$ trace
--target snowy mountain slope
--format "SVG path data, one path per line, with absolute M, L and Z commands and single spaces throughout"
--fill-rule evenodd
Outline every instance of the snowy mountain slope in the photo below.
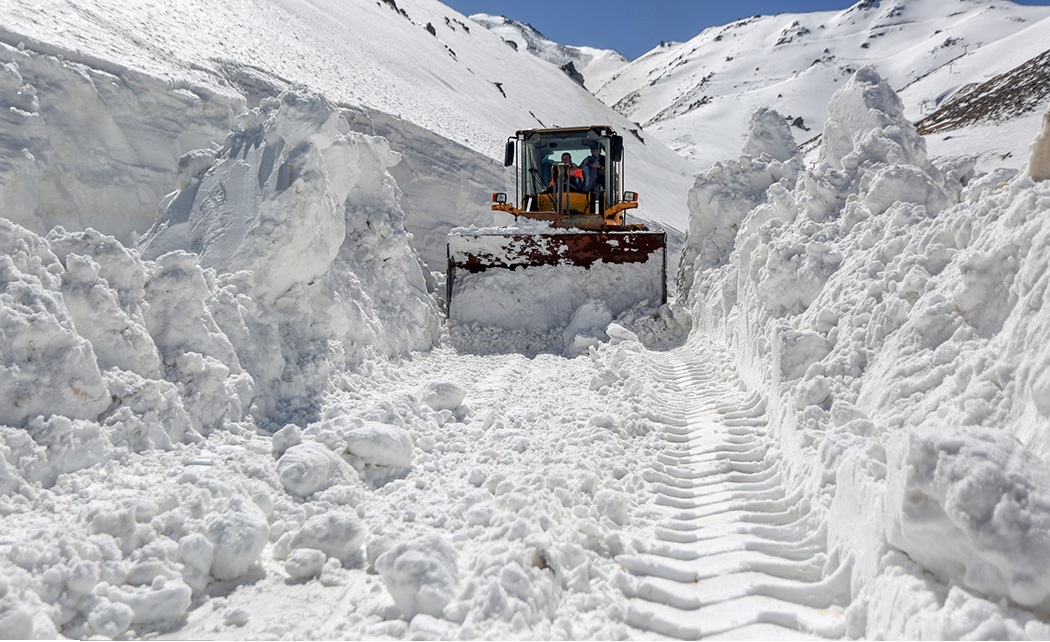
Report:
M 471 14 L 470 19 L 501 37 L 508 45 L 518 51 L 526 52 L 556 65 L 571 76 L 574 70 L 583 81 L 584 86 L 593 91 L 604 84 L 610 76 L 630 62 L 618 52 L 588 47 L 566 45 L 552 42 L 530 24 L 512 20 L 503 16 L 496 16 L 488 14 Z M 567 67 L 571 63 L 571 69 Z
M 963 55 L 956 58 L 947 66 L 942 66 L 899 89 L 905 104 L 907 116 L 915 122 L 927 115 L 961 90 L 985 83 L 993 77 L 1019 67 L 1047 50 L 1047 33 L 1050 28 L 1050 16 L 1016 23 L 1024 27 L 1008 37 L 973 48 Z
M 861 65 L 872 64 L 897 88 L 911 87 L 903 93 L 911 109 L 923 101 L 936 105 L 952 89 L 943 80 L 950 77 L 959 83 L 984 80 L 1040 52 L 1035 51 L 1011 64 L 1017 57 L 988 56 L 956 75 L 957 64 L 1002 40 L 1000 51 L 1014 49 L 1006 41 L 1016 34 L 1027 45 L 1040 39 L 1046 41 L 1048 9 L 987 0 L 903 0 L 899 2 L 861 2 L 844 11 L 758 16 L 707 30 L 686 43 L 656 49 L 632 63 L 596 92 L 599 97 L 689 158 L 705 165 L 738 152 L 747 131 L 747 119 L 757 107 L 771 107 L 798 122 L 793 131 L 799 143 L 818 133 L 826 118 L 825 107 L 834 89 Z M 940 82 L 916 82 L 936 75 Z
M 999 167 L 1015 167 L 1025 159 L 1032 132 L 1039 130 L 1041 113 L 1047 102 L 1046 81 L 1047 35 L 1050 31 L 1049 17 L 1008 38 L 980 49 L 953 62 L 949 69 L 940 69 L 903 90 L 902 97 L 911 108 L 909 115 L 918 119 L 919 128 L 926 136 L 931 153 L 943 157 L 974 159 L 978 167 L 989 169 Z M 933 102 L 918 96 L 937 96 L 937 108 L 931 112 Z
M 125 78 L 146 77 L 173 94 L 188 94 L 195 109 L 210 111 L 221 127 L 238 115 L 243 99 L 252 107 L 263 93 L 300 84 L 324 93 L 333 102 L 374 111 L 415 125 L 453 143 L 452 148 L 472 151 L 458 165 L 491 167 L 490 159 L 500 158 L 505 137 L 521 127 L 607 122 L 623 130 L 630 124 L 550 64 L 514 52 L 500 38 L 433 0 L 407 0 L 403 2 L 249 2 L 236 5 L 210 0 L 178 5 L 132 5 L 106 0 L 86 4 L 55 0 L 29 5 L 12 0 L 0 4 L 4 27 L 0 37 L 12 53 L 19 44 L 25 51 L 6 54 L 9 61 L 43 54 L 59 67 L 112 76 L 111 85 L 126 93 Z M 633 172 L 629 185 L 642 193 L 642 215 L 677 230 L 685 226 L 684 194 L 692 173 L 689 164 L 658 143 L 643 145 L 630 138 L 626 152 Z M 75 227 L 90 224 L 115 233 L 145 230 L 156 206 L 156 195 L 170 191 L 170 186 L 156 186 L 154 175 L 137 203 L 121 204 L 131 212 L 113 213 L 74 198 L 76 216 L 66 216 L 50 203 L 32 202 L 24 208 L 39 220 L 55 219 Z M 36 84 L 21 79 L 6 84 L 31 84 L 42 107 L 45 126 L 76 131 L 74 116 L 60 112 L 64 103 L 48 91 L 55 83 L 27 74 Z M 31 161 L 19 160 L 23 143 L 11 144 L 5 153 L 21 167 L 26 197 L 32 201 L 32 176 L 57 172 L 42 152 Z M 407 211 L 418 229 L 433 229 L 432 215 L 468 223 L 490 216 L 481 201 L 470 212 Z M 138 124 L 154 116 L 144 106 L 135 114 L 128 113 L 99 147 L 120 139 L 134 140 Z M 206 137 L 165 142 L 157 156 L 158 173 L 175 170 L 173 160 Z M 476 184 L 469 181 L 462 194 L 453 199 L 458 204 L 475 201 Z M 13 140 L 22 138 L 20 123 L 11 123 Z M 119 225 L 108 226 L 109 218 L 127 219 Z M 65 163 L 77 162 L 75 154 L 67 153 Z M 485 190 L 504 188 L 506 180 Z M 207 130 L 215 133 L 217 124 L 211 121 Z M 156 96 L 156 103 L 174 100 Z

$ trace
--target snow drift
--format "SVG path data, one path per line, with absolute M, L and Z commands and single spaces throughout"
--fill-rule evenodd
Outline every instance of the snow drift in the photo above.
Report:
M 816 163 L 803 167 L 800 159 L 775 156 L 778 146 L 751 146 L 739 160 L 718 163 L 698 178 L 689 198 L 693 215 L 679 279 L 696 325 L 733 346 L 744 378 L 754 386 L 771 386 L 770 408 L 797 481 L 827 505 L 830 541 L 853 560 L 853 601 L 849 612 L 850 636 L 954 637 L 951 618 L 967 619 L 961 601 L 916 598 L 927 591 L 918 576 L 924 570 L 998 614 L 1002 635 L 1022 635 L 1031 614 L 1013 607 L 1041 610 L 1050 605 L 1050 583 L 1040 571 L 1050 560 L 1044 525 L 1050 518 L 1050 480 L 1044 473 L 1050 451 L 1046 375 L 1050 354 L 1040 338 L 1046 334 L 1049 187 L 1004 169 L 985 175 L 942 171 L 927 159 L 924 142 L 904 116 L 899 98 L 873 68 L 860 69 L 832 98 Z M 749 140 L 783 139 L 786 125 L 755 115 Z M 889 576 L 915 576 L 910 590 L 887 590 Z M 886 612 L 907 611 L 907 618 L 886 619 Z

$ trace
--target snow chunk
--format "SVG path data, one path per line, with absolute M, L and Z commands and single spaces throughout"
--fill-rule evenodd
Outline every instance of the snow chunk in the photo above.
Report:
M 346 452 L 360 459 L 365 463 L 380 466 L 389 466 L 410 467 L 412 462 L 413 445 L 411 436 L 407 430 L 399 427 L 378 422 L 366 421 L 362 426 L 345 428 L 340 433 L 347 443 Z
M 223 513 L 210 515 L 207 523 L 208 537 L 214 546 L 214 555 L 211 567 L 211 574 L 218 579 L 223 580 L 233 579 L 245 574 L 256 561 L 268 541 L 270 529 L 265 514 L 254 502 L 243 498 L 236 497 L 230 500 L 229 506 Z
M 94 419 L 109 406 L 110 398 L 90 342 L 79 335 L 61 293 L 60 276 L 63 269 L 45 240 L 9 220 L 0 218 L 0 307 L 4 312 L 0 319 L 0 397 L 6 401 L 0 405 L 0 423 L 20 427 L 32 416 L 57 414 L 72 418 Z
M 613 320 L 612 313 L 604 302 L 596 299 L 590 299 L 577 308 L 563 332 L 563 339 L 567 355 L 574 356 L 586 353 L 590 347 L 597 346 L 608 338 L 605 330 Z
M 348 483 L 357 478 L 356 474 L 346 461 L 322 444 L 314 441 L 309 441 L 289 447 L 278 461 L 278 475 L 286 490 L 297 497 L 305 498 L 321 490 L 340 484 Z
M 829 117 L 823 132 L 820 150 L 820 161 L 829 163 L 835 170 L 854 168 L 862 159 L 881 161 L 885 163 L 910 164 L 924 168 L 928 166 L 924 139 L 916 133 L 915 127 L 904 117 L 903 104 L 888 82 L 881 77 L 873 66 L 865 66 L 858 70 L 832 98 L 828 108 Z
M 184 615 L 188 610 L 191 602 L 192 592 L 189 586 L 180 580 L 169 581 L 162 577 L 157 577 L 150 586 L 143 587 L 127 585 L 119 587 L 111 586 L 104 592 L 110 601 L 123 604 L 131 608 L 134 614 L 131 619 L 131 623 L 144 623 L 175 619 Z M 111 625 L 118 629 L 126 617 L 126 610 L 110 610 L 98 616 L 101 626 Z
M 419 395 L 423 403 L 427 405 L 436 411 L 447 410 L 455 411 L 461 406 L 466 396 L 466 390 L 454 382 L 434 380 L 429 382 L 424 386 Z
M 96 634 L 111 638 L 115 638 L 125 632 L 131 625 L 135 618 L 136 612 L 130 605 L 120 602 L 103 601 L 90 610 L 87 617 L 88 624 Z
M 296 579 L 303 579 L 312 578 L 320 575 L 326 561 L 327 557 L 323 551 L 313 549 L 304 548 L 292 551 L 289 555 L 284 566 L 286 572 L 292 577 Z
M 313 549 L 321 551 L 329 557 L 334 557 L 345 563 L 360 550 L 366 535 L 365 527 L 355 512 L 344 511 L 332 511 L 311 517 L 293 537 L 290 543 L 291 549 Z
M 184 566 L 183 579 L 196 591 L 203 590 L 207 585 L 208 577 L 214 560 L 215 546 L 203 533 L 193 533 L 180 539 L 178 543 L 179 547 L 179 556 Z
M 865 201 L 871 213 L 875 215 L 884 213 L 894 204 L 904 202 L 924 205 L 929 215 L 935 215 L 952 204 L 952 200 L 944 188 L 933 180 L 929 174 L 918 167 L 909 165 L 893 165 L 879 169 L 872 179 L 870 187 L 865 197 Z
M 114 368 L 104 373 L 104 378 L 115 403 L 106 417 L 103 424 L 109 432 L 109 437 L 113 444 L 123 444 L 136 453 L 155 448 L 169 449 L 174 443 L 191 442 L 201 439 L 194 427 L 196 420 L 186 410 L 177 385 L 162 379 L 146 379 L 130 371 L 122 371 Z
M 68 233 L 56 227 L 46 236 L 51 248 L 66 267 L 62 277 L 62 289 L 64 300 L 75 323 L 79 334 L 90 341 L 102 370 L 114 367 L 135 372 L 150 379 L 161 379 L 161 365 L 158 350 L 146 327 L 143 312 L 146 267 L 138 255 L 126 249 L 114 238 L 90 229 L 84 232 Z
M 627 496 L 620 492 L 610 489 L 602 489 L 595 494 L 594 501 L 599 514 L 606 517 L 619 526 L 623 526 L 627 524 L 630 519 L 630 505 Z
M 27 640 L 35 639 L 34 631 L 33 612 L 29 606 L 17 601 L 10 595 L 0 596 L 0 631 L 4 632 L 5 637 L 12 640 L 19 639 Z
M 767 108 L 759 108 L 752 114 L 749 127 L 749 131 L 743 149 L 743 155 L 758 159 L 764 154 L 777 161 L 786 161 L 796 155 L 797 147 L 793 135 L 786 119 L 775 110 Z
M 812 331 L 803 331 L 787 330 L 780 334 L 773 350 L 773 360 L 777 367 L 782 380 L 787 381 L 801 377 L 810 365 L 823 359 L 829 352 L 831 347 L 825 337 Z
M 448 540 L 436 534 L 430 534 L 406 543 L 399 544 L 381 555 L 376 561 L 375 565 L 402 615 L 409 619 L 420 613 L 442 618 L 444 608 L 455 596 L 459 579 L 459 574 L 456 550 Z
M 1030 148 L 1031 152 L 1028 169 L 1028 175 L 1034 181 L 1038 182 L 1050 179 L 1050 108 L 1043 114 L 1043 122 L 1041 130 L 1034 140 Z
M 1050 603 L 1050 579 L 1044 571 L 1050 564 L 1050 474 L 1043 463 L 1012 437 L 999 430 L 974 428 L 915 430 L 895 436 L 888 449 L 889 487 L 887 534 L 888 540 L 945 581 L 960 581 L 963 585 L 996 597 L 1005 597 L 1027 607 L 1046 608 Z
M 234 608 L 226 611 L 223 616 L 223 623 L 230 626 L 236 626 L 240 627 L 246 625 L 250 620 L 250 614 L 246 609 L 240 608 Z

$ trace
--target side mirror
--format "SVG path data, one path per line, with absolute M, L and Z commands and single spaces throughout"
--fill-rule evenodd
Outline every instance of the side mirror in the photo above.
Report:
M 505 149 L 504 163 L 505 167 L 509 167 L 514 164 L 515 152 L 515 141 L 512 139 L 507 141 Z
M 622 136 L 616 135 L 611 137 L 610 142 L 610 154 L 613 162 L 619 162 L 622 160 L 623 152 L 623 140 Z

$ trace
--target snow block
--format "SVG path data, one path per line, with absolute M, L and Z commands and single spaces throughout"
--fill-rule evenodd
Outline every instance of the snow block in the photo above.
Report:
M 228 509 L 220 514 L 212 514 L 207 521 L 208 537 L 214 546 L 214 555 L 211 566 L 211 574 L 216 578 L 222 580 L 233 579 L 245 574 L 258 559 L 269 538 L 269 526 L 265 515 L 259 507 L 249 500 L 241 498 L 233 498 Z
M 278 459 L 278 475 L 286 490 L 294 496 L 304 498 L 331 486 L 350 482 L 358 477 L 348 463 L 321 443 L 309 441 L 291 447 Z
M 420 613 L 442 618 L 444 608 L 455 595 L 459 581 L 459 575 L 456 551 L 448 540 L 436 534 L 430 534 L 406 543 L 399 544 L 381 555 L 374 563 L 394 601 L 403 616 L 409 619 Z
M 461 406 L 466 396 L 466 390 L 454 382 L 434 380 L 427 383 L 420 392 L 421 401 L 435 411 L 448 410 L 454 411 Z
M 345 563 L 360 550 L 366 535 L 365 528 L 356 513 L 346 510 L 341 511 L 332 511 L 311 517 L 293 537 L 290 544 L 293 551 L 299 549 L 312 549 L 322 551 L 326 556 L 336 558 Z
M 347 443 L 346 452 L 368 464 L 380 466 L 392 466 L 407 467 L 411 466 L 414 447 L 410 433 L 406 430 L 397 426 L 377 422 L 367 421 L 362 426 L 345 428 L 339 432 Z
M 894 435 L 888 447 L 888 488 L 886 524 L 888 540 L 945 582 L 957 582 L 995 598 L 1006 598 L 1025 607 L 1045 609 L 1050 603 L 1050 578 L 1045 571 L 1050 565 L 1050 472 L 1013 437 L 998 430 L 981 428 L 929 428 Z

